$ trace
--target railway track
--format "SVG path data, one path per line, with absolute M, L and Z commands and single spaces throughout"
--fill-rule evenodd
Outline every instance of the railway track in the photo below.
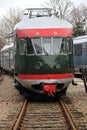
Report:
M 61 97 L 58 102 L 52 103 L 54 102 L 45 103 L 29 102 L 26 100 L 25 99 L 24 104 L 22 108 L 18 118 L 13 129 L 14 130 L 38 130 L 36 129 L 41 130 L 47 130 L 45 129 L 50 130 L 85 130 L 87 129 L 87 125 L 84 123 L 86 123 L 82 117 L 81 113 L 77 112 L 75 108 L 74 107 L 73 108 L 71 103 L 67 102 L 68 103 L 68 107 L 66 104 L 66 100 L 65 102 Z M 69 105 L 70 103 L 70 107 Z M 72 114 L 73 113 L 75 114 Z M 76 121 L 77 120 L 79 121 Z
M 6 76 L 3 82 L 0 82 L 1 87 L 0 88 L 4 88 L 3 89 L 0 94 L 0 98 L 1 106 L 0 111 L 2 107 L 2 113 L 0 116 L 0 117 L 2 116 L 0 123 L 0 130 L 7 130 L 5 129 L 12 130 L 50 130 L 70 130 L 72 129 L 69 123 L 70 122 L 69 119 L 66 118 L 67 116 L 63 110 L 60 108 L 63 106 L 61 106 L 59 101 L 55 102 L 48 101 L 47 103 L 45 102 L 27 102 L 27 100 L 23 103 L 26 105 L 23 105 L 25 109 L 26 110 L 22 110 L 21 115 L 20 117 L 19 115 L 19 120 L 18 122 L 17 120 L 18 116 L 18 114 L 20 111 L 22 104 L 23 100 L 24 102 L 24 97 L 22 101 L 22 97 L 18 97 L 20 96 L 15 89 L 15 92 L 14 89 L 9 85 L 13 83 L 12 78 Z M 82 100 L 87 99 L 87 97 L 86 96 L 81 94 L 81 95 L 78 99 L 78 93 L 76 97 L 71 96 L 71 93 L 70 96 L 68 95 L 64 97 L 61 97 L 62 103 L 63 101 L 65 105 L 68 109 L 70 117 L 71 117 L 76 129 L 81 130 L 87 130 L 87 120 L 83 114 L 79 109 L 78 107 L 79 99 Z M 85 100 L 84 106 L 81 107 L 81 108 L 85 106 L 86 105 L 86 101 Z M 6 90 L 7 87 L 8 89 L 8 91 L 4 91 Z M 8 82 L 8 85 L 5 84 Z M 73 101 L 74 98 L 75 104 Z M 10 80 L 12 81 L 10 84 Z M 14 90 L 14 94 L 12 94 L 13 92 Z M 87 109 L 83 109 L 86 110 L 87 110 Z M 3 91 L 3 95 L 2 93 Z M 77 106 L 77 108 L 75 107 Z M 17 123 L 15 122 L 17 121 Z M 13 126 L 14 124 L 14 128 Z M 76 104 L 77 102 L 77 105 Z

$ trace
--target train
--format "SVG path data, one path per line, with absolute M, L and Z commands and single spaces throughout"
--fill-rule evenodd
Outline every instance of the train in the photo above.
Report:
M 61 19 L 57 16 L 57 14 L 53 9 L 45 8 L 27 8 L 25 11 L 24 16 L 20 22 L 15 25 L 13 32 L 6 37 L 7 41 L 7 43 L 1 50 L 1 66 L 4 70 L 8 71 L 8 70 L 14 73 L 15 84 L 20 86 L 20 91 L 24 87 L 27 91 L 36 93 L 37 94 L 50 96 L 53 95 L 53 96 L 60 95 L 65 95 L 68 87 L 70 83 L 72 83 L 74 76 L 73 72 L 74 72 L 73 51 L 73 46 L 72 29 L 72 25 L 68 21 Z
M 87 35 L 82 35 L 84 36 L 80 36 L 73 38 L 73 44 L 74 54 L 73 52 L 74 56 L 74 73 L 80 75 L 81 75 L 83 70 L 85 69 L 86 73 L 87 71 L 87 59 L 86 61 L 87 55 Z
M 13 38 L 14 40 L 13 36 L 13 32 L 10 33 L 5 36 L 5 42 L 6 44 L 5 45 L 3 44 L 4 45 L 1 50 L 1 68 L 6 71 L 9 72 L 13 73 L 14 69 L 14 45 Z

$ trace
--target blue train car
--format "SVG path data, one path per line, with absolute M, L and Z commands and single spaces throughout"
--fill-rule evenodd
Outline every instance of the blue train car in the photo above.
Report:
M 74 68 L 75 72 L 80 72 L 81 68 L 85 68 L 83 67 L 87 68 L 87 35 L 83 35 L 85 36 L 80 36 L 73 39 L 74 51 L 74 66 L 75 70 Z

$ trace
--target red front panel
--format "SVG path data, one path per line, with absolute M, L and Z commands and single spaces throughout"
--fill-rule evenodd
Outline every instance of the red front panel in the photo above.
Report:
M 44 29 L 45 28 L 41 29 L 25 29 L 17 30 L 16 33 L 17 31 L 17 36 L 18 38 L 27 37 L 35 37 L 48 36 L 63 36 L 72 37 L 72 29 L 68 28 L 54 28 L 46 29 L 48 28 Z
M 53 79 L 62 79 L 73 78 L 74 77 L 72 73 L 68 73 L 70 74 L 38 74 L 40 75 L 36 74 L 18 74 L 18 78 L 21 80 L 40 80 Z

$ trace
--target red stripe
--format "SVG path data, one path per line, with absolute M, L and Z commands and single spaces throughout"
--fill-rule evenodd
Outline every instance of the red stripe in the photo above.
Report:
M 72 37 L 72 29 L 68 28 L 52 28 L 48 29 L 25 29 L 17 30 L 16 33 L 17 31 L 17 36 L 18 38 L 27 37 L 34 37 L 39 36 L 37 37 L 42 36 L 68 36 Z
M 73 78 L 73 74 L 71 73 L 67 74 L 37 74 L 39 75 L 35 74 L 29 74 L 31 75 L 25 74 L 19 74 L 18 77 L 19 79 L 30 80 L 38 80 L 51 79 L 60 79 Z

